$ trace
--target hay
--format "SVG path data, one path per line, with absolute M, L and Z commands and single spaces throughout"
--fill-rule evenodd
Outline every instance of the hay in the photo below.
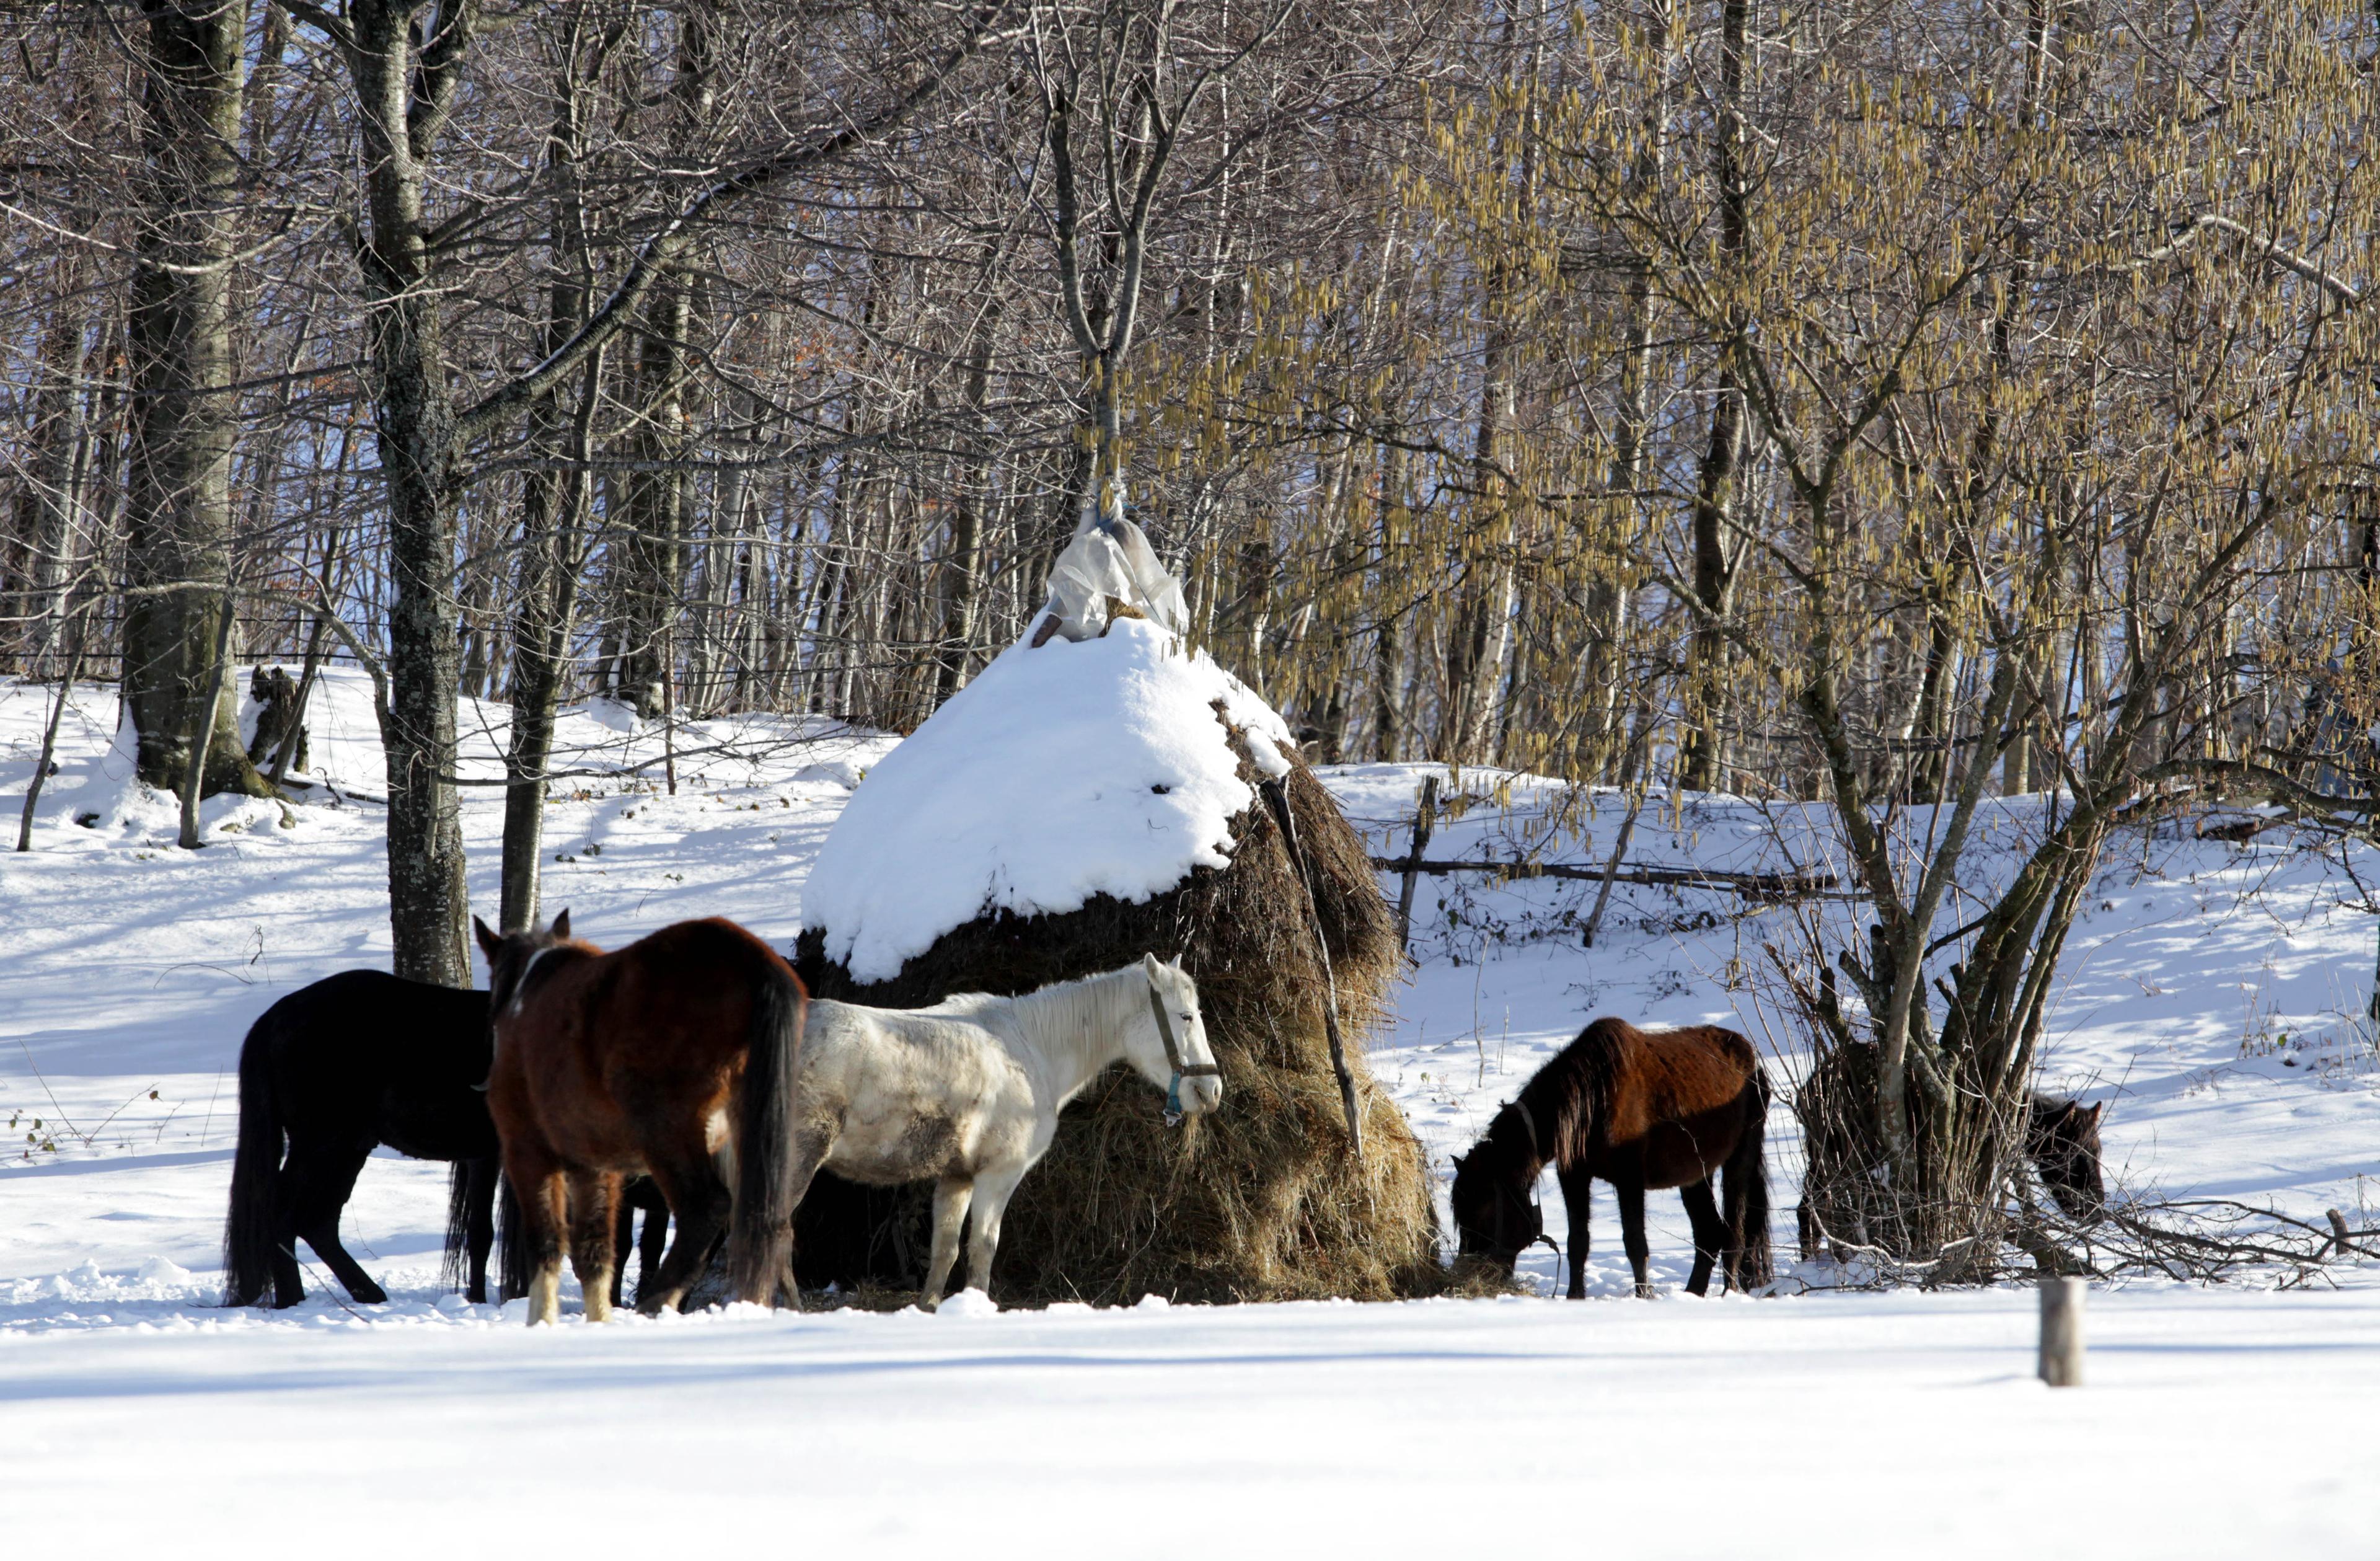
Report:
M 1223 1110 L 1175 1131 L 1162 1126 L 1160 1094 L 1124 1068 L 1101 1076 L 1065 1111 L 1050 1153 L 1027 1175 L 1007 1213 L 992 1283 L 1003 1303 L 1130 1303 L 1150 1293 L 1186 1302 L 1330 1297 L 1385 1299 L 1435 1291 L 1444 1284 L 1425 1157 L 1404 1117 L 1374 1081 L 1359 1048 L 1400 966 L 1394 933 L 1363 842 L 1305 765 L 1294 762 L 1286 786 L 1315 884 L 1363 1118 L 1366 1160 L 1353 1162 L 1323 1028 L 1321 976 L 1303 895 L 1269 809 L 1254 803 L 1233 820 L 1231 865 L 1196 869 L 1177 889 L 1135 905 L 1101 896 L 1073 913 L 1020 917 L 1005 910 L 951 931 L 889 981 L 862 986 L 823 957 L 823 929 L 805 931 L 796 963 L 816 995 L 900 1007 L 921 1006 L 963 990 L 1014 994 L 1117 968 L 1150 951 L 1180 960 L 1197 980 L 1208 1034 L 1227 1082 Z M 797 1226 L 797 1268 L 804 1284 L 917 1281 L 922 1270 L 924 1189 L 876 1195 L 820 1177 Z M 1261 779 L 1239 735 L 1230 736 L 1250 788 Z

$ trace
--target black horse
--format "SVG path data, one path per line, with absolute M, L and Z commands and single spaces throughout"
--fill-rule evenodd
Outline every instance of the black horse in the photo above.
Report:
M 498 1142 L 482 1091 L 492 1055 L 487 993 L 409 982 L 379 971 L 358 970 L 328 977 L 278 1001 L 250 1027 L 239 1066 L 241 1113 L 225 1247 L 227 1304 L 256 1305 L 271 1289 L 273 1306 L 289 1307 L 304 1298 L 294 1240 L 302 1237 L 358 1302 L 380 1303 L 386 1294 L 343 1248 L 338 1230 L 341 1213 L 370 1149 L 382 1142 L 411 1157 L 453 1161 L 445 1250 L 446 1277 L 476 1303 L 487 1300 L 487 1271 L 502 1175 Z M 646 1178 L 637 1178 L 621 1200 L 618 1242 L 623 1257 L 632 1245 L 631 1220 L 643 1210 L 642 1273 L 653 1271 L 669 1227 L 666 1206 Z M 507 1221 L 499 1265 L 500 1291 L 506 1299 L 522 1293 L 525 1274 L 515 1221 Z M 613 1304 L 620 1304 L 622 1264 L 614 1268 Z
M 249 1029 L 239 1061 L 240 1117 L 225 1240 L 227 1304 L 293 1304 L 304 1295 L 295 1244 L 301 1237 L 358 1302 L 380 1303 L 387 1295 L 340 1245 L 340 1215 L 370 1150 L 382 1142 L 411 1157 L 453 1162 L 445 1253 L 450 1282 L 468 1253 L 468 1298 L 484 1302 L 501 1152 L 482 1092 L 492 1055 L 487 994 L 407 981 L 380 971 L 358 970 L 333 975 L 276 1001 Z
M 1716 1265 L 1737 1288 L 1757 1287 L 1772 1277 L 1764 1147 L 1769 1088 L 1750 1042 L 1717 1026 L 1649 1032 L 1607 1017 L 1595 1021 L 1535 1075 L 1498 1115 L 1471 1153 L 1456 1157 L 1451 1202 L 1462 1256 L 1510 1275 L 1520 1252 L 1545 1238 L 1534 1190 L 1546 1164 L 1554 1164 L 1572 1227 L 1569 1299 L 1584 1299 L 1591 1179 L 1600 1177 L 1614 1186 L 1637 1295 L 1651 1296 L 1643 1196 L 1647 1189 L 1678 1188 L 1692 1223 L 1696 1259 L 1686 1289 L 1703 1295 Z M 1721 1174 L 1725 1210 L 1714 1197 L 1710 1179 Z

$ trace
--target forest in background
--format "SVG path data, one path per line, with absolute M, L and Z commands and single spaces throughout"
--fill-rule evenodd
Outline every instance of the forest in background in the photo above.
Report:
M 1999 1206 L 2059 945 L 2110 829 L 2221 798 L 2368 830 L 2380 561 L 2378 6 L 2370 0 L 1887 0 L 1854 7 L 1707 0 L 1551 7 L 1276 0 L 60 0 L 0 8 L 0 673 L 120 684 L 145 780 L 187 793 L 270 789 L 288 757 L 243 750 L 232 663 L 360 661 L 382 686 L 397 969 L 468 981 L 453 753 L 458 693 L 510 703 L 504 922 L 532 920 L 552 712 L 600 693 L 659 720 L 785 710 L 907 731 L 1028 625 L 1050 563 L 1087 507 L 1124 507 L 1185 583 L 1196 639 L 1269 698 L 1324 759 L 1527 767 L 1584 784 L 1809 800 L 1833 815 L 1871 927 L 1770 952 L 1817 1046 L 1844 1049 L 1858 1216 L 1894 1251 L 1943 1252 Z M 2035 853 L 1949 940 L 1936 929 L 1985 799 L 2046 797 Z

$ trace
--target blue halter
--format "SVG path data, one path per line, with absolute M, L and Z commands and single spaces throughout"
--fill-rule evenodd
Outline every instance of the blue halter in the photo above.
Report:
M 1150 1007 L 1172 1073 L 1165 1107 L 1165 1121 L 1168 1128 L 1178 1125 L 1185 1115 L 1180 1097 L 1181 1085 L 1185 1077 L 1220 1077 L 1221 1069 L 1214 1063 L 1184 1063 L 1164 1005 L 1152 980 L 1148 989 Z

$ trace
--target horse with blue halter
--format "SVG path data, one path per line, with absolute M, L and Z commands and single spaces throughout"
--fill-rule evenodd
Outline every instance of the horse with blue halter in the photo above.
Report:
M 1585 1299 L 1591 1181 L 1600 1177 L 1615 1189 L 1636 1295 L 1651 1297 L 1643 1195 L 1647 1189 L 1678 1188 L 1693 1226 L 1695 1258 L 1686 1290 L 1702 1296 L 1716 1265 L 1735 1288 L 1757 1287 L 1772 1277 L 1764 1146 L 1770 1088 L 1749 1041 L 1718 1026 L 1650 1032 L 1607 1017 L 1597 1020 L 1530 1079 L 1468 1154 L 1456 1157 L 1451 1200 L 1461 1257 L 1511 1275 L 1520 1252 L 1546 1238 L 1535 1190 L 1545 1165 L 1554 1165 L 1572 1226 L 1570 1299 Z M 1723 1213 L 1710 1185 L 1714 1174 L 1722 1177 Z
M 450 1280 L 468 1259 L 467 1297 L 483 1302 L 499 1165 L 498 1140 L 480 1092 L 490 1064 L 488 994 L 408 981 L 376 970 L 352 970 L 328 977 L 277 1000 L 249 1028 L 238 1060 L 239 1122 L 225 1238 L 227 1304 L 293 1306 L 305 1296 L 296 1245 L 302 1238 L 359 1303 L 382 1303 L 387 1294 L 343 1247 L 340 1216 L 370 1151 L 383 1143 L 410 1157 L 453 1162 L 445 1246 Z
M 1135 966 L 1011 997 L 964 994 L 922 1009 L 895 1010 L 814 1000 L 789 1108 L 793 1146 L 791 1177 L 796 1202 L 822 1166 L 857 1184 L 889 1186 L 929 1180 L 935 1184 L 929 1262 L 917 1305 L 934 1311 L 957 1257 L 962 1226 L 968 1228 L 967 1287 L 986 1291 L 1004 1212 L 1021 1179 L 1049 1149 L 1062 1107 L 1108 1067 L 1122 1060 L 1166 1092 L 1169 1121 L 1219 1108 L 1224 1086 L 1205 1031 L 1195 981 L 1178 966 L 1148 957 Z

